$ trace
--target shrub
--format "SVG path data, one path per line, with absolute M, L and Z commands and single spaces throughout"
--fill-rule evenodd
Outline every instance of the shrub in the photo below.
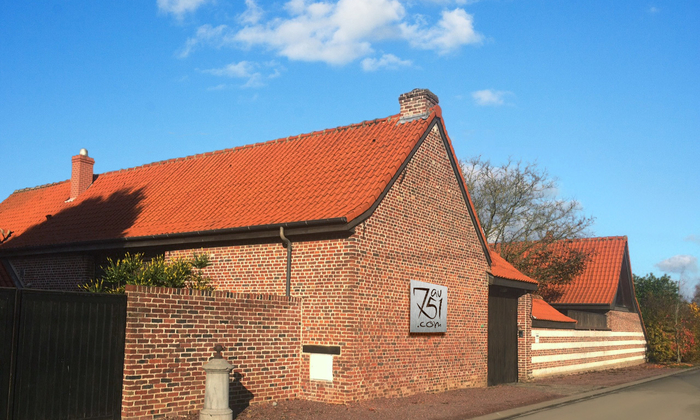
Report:
M 124 257 L 115 261 L 108 257 L 108 264 L 101 267 L 104 274 L 79 287 L 90 292 L 103 293 L 123 293 L 127 284 L 135 285 L 177 288 L 188 288 L 200 290 L 213 290 L 210 279 L 202 274 L 202 270 L 211 264 L 207 254 L 195 254 L 190 258 L 186 259 L 180 258 L 166 262 L 164 256 L 158 256 L 150 261 L 144 261 L 141 253 L 133 254 L 127 253 Z

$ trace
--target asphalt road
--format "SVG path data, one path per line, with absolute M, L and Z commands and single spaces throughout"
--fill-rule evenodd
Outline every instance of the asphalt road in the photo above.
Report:
M 538 412 L 512 418 L 532 420 L 670 420 L 700 420 L 700 369 L 653 381 L 589 399 L 544 409 Z

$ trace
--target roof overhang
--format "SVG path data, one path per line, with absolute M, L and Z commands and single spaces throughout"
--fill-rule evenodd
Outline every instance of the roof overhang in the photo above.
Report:
M 292 237 L 301 237 L 334 234 L 344 234 L 351 235 L 354 231 L 354 227 L 347 222 L 346 218 L 341 218 L 274 224 L 215 230 L 166 234 L 148 236 L 117 238 L 108 240 L 60 244 L 47 246 L 12 249 L 0 249 L 0 257 L 13 257 L 109 250 L 136 249 L 154 247 L 176 247 L 184 245 L 197 246 L 204 246 L 255 240 L 266 240 L 271 241 L 280 237 L 280 227 L 285 228 L 285 236 Z
M 535 328 L 560 329 L 575 329 L 577 322 L 563 322 L 546 320 L 532 319 L 532 327 Z
M 590 311 L 594 310 L 601 311 L 608 311 L 614 309 L 614 306 L 611 304 L 604 304 L 596 303 L 592 304 L 570 303 L 572 304 L 554 303 L 550 303 L 551 306 L 558 310 L 561 309 L 565 309 Z
M 537 284 L 512 280 L 494 276 L 491 274 L 489 274 L 489 285 L 504 287 L 523 290 L 528 291 L 533 291 L 537 290 L 538 286 Z

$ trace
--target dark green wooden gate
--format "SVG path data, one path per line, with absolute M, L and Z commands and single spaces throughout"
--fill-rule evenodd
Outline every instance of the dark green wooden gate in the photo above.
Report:
M 126 295 L 116 295 L 30 290 L 0 289 L 0 354 L 4 363 L 0 365 L 0 419 L 15 420 L 44 419 L 120 419 L 126 313 Z

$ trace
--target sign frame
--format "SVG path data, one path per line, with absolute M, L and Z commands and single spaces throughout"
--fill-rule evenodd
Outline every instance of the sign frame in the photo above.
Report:
M 445 333 L 447 329 L 448 287 L 414 280 L 410 280 L 410 333 Z

